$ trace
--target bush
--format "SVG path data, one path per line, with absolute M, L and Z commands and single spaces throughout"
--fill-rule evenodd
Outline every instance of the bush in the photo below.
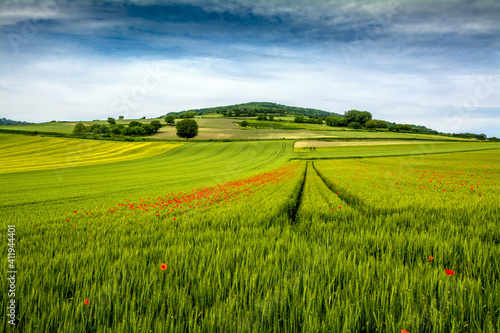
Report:
M 81 122 L 80 122 L 76 124 L 73 130 L 73 134 L 85 134 L 87 131 L 87 129 L 85 125 Z
M 361 124 L 357 122 L 351 122 L 350 124 L 349 122 L 348 128 L 357 130 L 362 128 Z

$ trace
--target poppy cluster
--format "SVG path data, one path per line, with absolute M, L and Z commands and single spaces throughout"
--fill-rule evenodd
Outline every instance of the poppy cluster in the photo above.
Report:
M 235 181 L 231 181 L 213 186 L 203 188 L 199 188 L 184 192 L 171 193 L 154 198 L 142 198 L 137 202 L 133 202 L 129 199 L 122 203 L 118 203 L 117 205 L 101 212 L 99 208 L 95 213 L 90 210 L 87 212 L 75 210 L 73 212 L 76 216 L 83 217 L 94 217 L 120 214 L 127 218 L 129 214 L 142 214 L 140 215 L 152 214 L 157 217 L 168 216 L 175 220 L 181 215 L 191 210 L 203 210 L 212 209 L 218 206 L 223 206 L 238 201 L 250 201 L 250 197 L 267 186 L 283 182 L 291 178 L 299 170 L 294 166 L 288 165 L 277 170 L 261 174 L 253 177 Z

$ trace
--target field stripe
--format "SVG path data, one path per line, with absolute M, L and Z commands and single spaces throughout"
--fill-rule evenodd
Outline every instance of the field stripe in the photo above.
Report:
M 99 164 L 105 164 L 154 156 L 162 154 L 183 144 L 177 143 L 169 143 L 153 142 L 141 143 L 97 141 L 91 140 L 25 136 L 0 134 L 0 148 L 3 152 L 0 156 L 0 173 L 13 173 L 38 170 L 58 169 Z
M 291 210 L 289 213 L 289 217 L 293 225 L 295 223 L 297 218 L 297 214 L 300 208 L 306 180 L 307 176 L 307 172 L 309 164 L 307 161 L 303 175 L 302 180 L 300 183 L 299 188 L 297 192 L 292 198 L 295 204 L 293 205 Z
M 321 172 L 317 170 L 313 161 L 312 163 L 313 169 L 321 180 L 330 191 L 341 200 L 357 210 L 361 212 L 366 212 L 370 210 L 371 211 L 371 207 L 367 207 L 367 204 L 360 198 L 353 194 L 345 191 L 338 188 L 332 183 L 328 183 L 327 179 Z

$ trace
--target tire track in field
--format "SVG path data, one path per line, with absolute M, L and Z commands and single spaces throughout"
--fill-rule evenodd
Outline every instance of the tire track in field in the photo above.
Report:
M 291 198 L 293 201 L 292 205 L 289 206 L 289 209 L 288 214 L 291 220 L 291 224 L 295 224 L 297 218 L 297 214 L 300 208 L 301 203 L 305 185 L 309 163 L 310 162 L 306 162 L 304 173 L 302 178 L 303 178 L 299 186 L 298 192 Z
M 286 143 L 282 143 L 281 149 L 280 150 L 276 155 L 276 156 L 272 158 L 272 159 L 267 162 L 267 164 L 271 164 L 273 163 L 282 157 L 286 150 Z
M 360 212 L 365 213 L 372 210 L 370 206 L 369 208 L 364 201 L 359 197 L 355 195 L 345 191 L 338 188 L 333 184 L 329 184 L 323 174 L 317 170 L 313 162 L 311 162 L 313 168 L 315 172 L 328 189 L 341 200 Z
M 264 166 L 270 164 L 274 162 L 282 156 L 282 152 L 276 159 L 276 157 L 272 158 L 269 160 L 266 159 L 269 157 L 265 157 L 265 160 L 261 163 L 254 165 L 254 167 L 247 170 L 251 171 L 262 168 Z M 266 151 L 270 144 L 270 142 L 269 142 L 252 158 L 256 158 L 261 155 Z

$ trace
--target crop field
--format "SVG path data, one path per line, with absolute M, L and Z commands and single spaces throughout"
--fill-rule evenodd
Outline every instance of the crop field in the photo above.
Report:
M 492 143 L 432 143 L 435 154 L 425 155 L 412 144 L 382 146 L 398 156 L 380 158 L 380 146 L 334 147 L 343 151 L 294 152 L 294 141 L 216 142 L 190 142 L 163 150 L 130 142 L 130 152 L 152 149 L 154 153 L 125 160 L 111 159 L 102 165 L 91 156 L 95 149 L 120 152 L 122 142 L 105 142 L 83 157 L 90 164 L 64 164 L 59 168 L 12 172 L 16 161 L 22 166 L 36 160 L 42 165 L 54 157 L 65 162 L 78 148 L 74 140 L 2 135 L 2 151 L 10 151 L 2 163 L 0 200 L 0 238 L 7 240 L 7 225 L 15 225 L 17 326 L 13 329 L 5 320 L 0 324 L 3 331 L 34 332 L 396 332 L 500 332 L 500 231 L 499 220 L 500 148 Z M 367 158 L 347 159 L 349 149 Z M 46 140 L 46 154 L 39 154 L 41 140 Z M 7 241 L 1 241 L 0 252 L 7 254 Z M 6 310 L 8 299 L 2 294 L 0 304 Z M 1 279 L 0 288 L 8 290 L 8 280 Z M 13 154 L 15 144 L 22 148 L 23 154 Z
M 1 173 L 17 172 L 50 169 L 62 169 L 77 166 L 111 163 L 120 161 L 143 158 L 159 155 L 182 144 L 176 143 L 139 143 L 111 142 L 43 137 L 0 134 L 0 148 L 2 153 L 0 157 Z
M 349 158 L 383 156 L 397 156 L 414 155 L 437 154 L 449 152 L 471 151 L 497 149 L 500 148 L 500 144 L 493 143 L 469 142 L 459 142 L 459 143 L 432 141 L 417 141 L 404 144 L 399 142 L 393 143 L 390 141 L 380 141 L 379 144 L 355 145 L 348 145 L 352 142 L 341 142 L 342 146 L 318 147 L 294 147 L 294 158 L 307 160 L 313 159 Z

